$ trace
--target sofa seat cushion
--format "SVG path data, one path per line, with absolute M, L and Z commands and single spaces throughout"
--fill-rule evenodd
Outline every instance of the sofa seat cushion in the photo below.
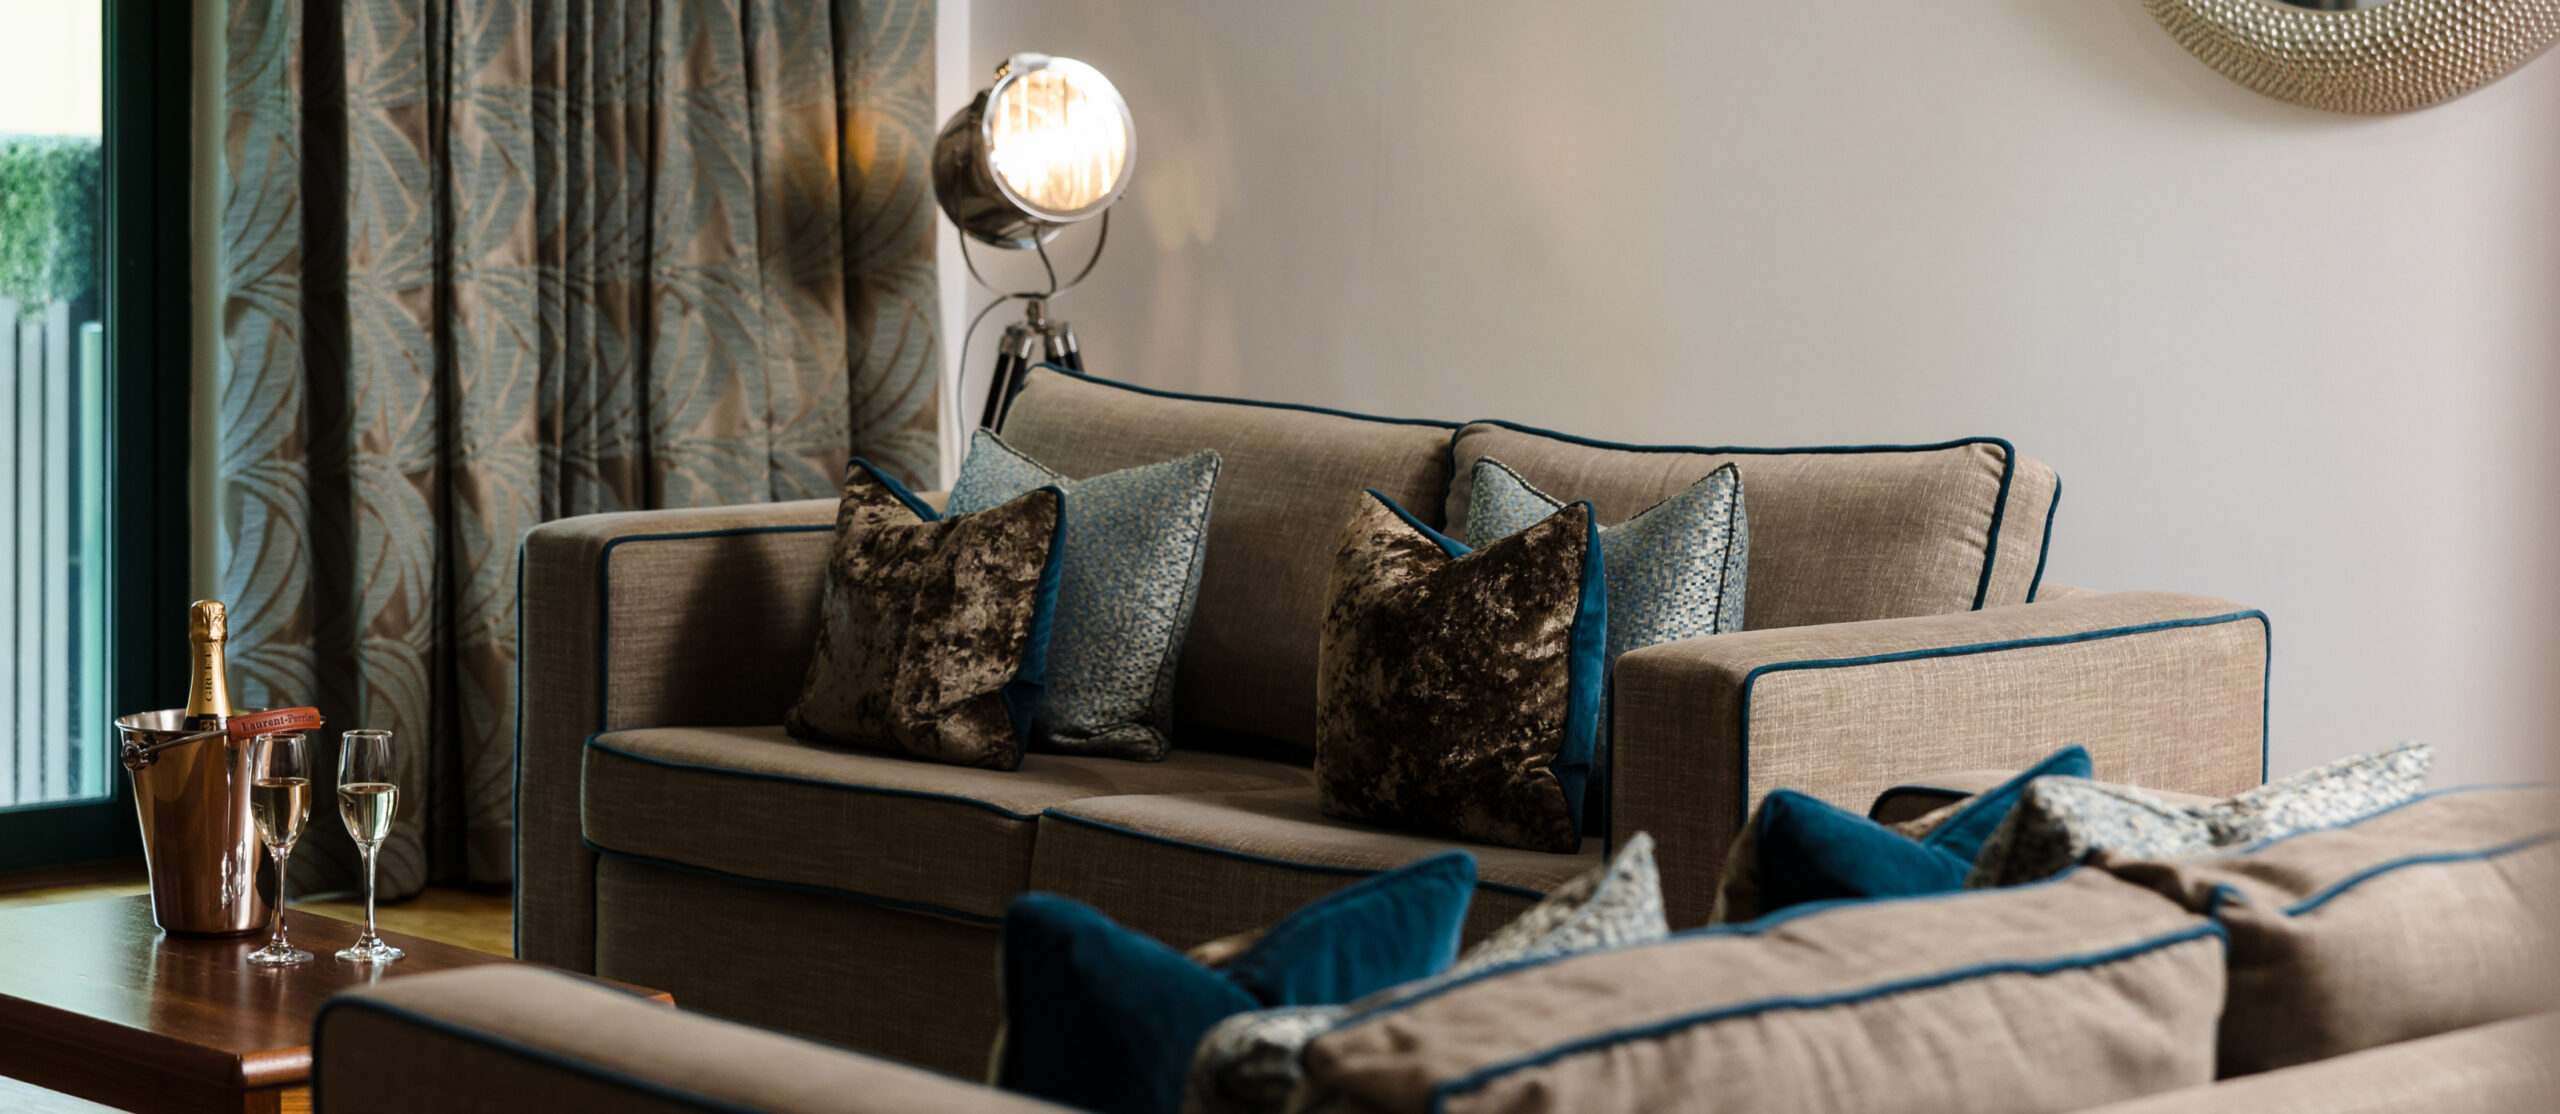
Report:
M 1726 463 L 1735 464 L 1748 491 L 1751 566 L 1744 620 L 1747 630 L 1940 614 L 2032 602 L 2060 484 L 2054 472 L 1996 438 L 1974 438 L 1934 445 L 1755 448 L 1620 445 L 1497 422 L 1466 425 L 1451 442 L 1452 482 L 1445 506 L 1446 532 L 1464 537 L 1476 462 L 1491 457 L 1557 500 L 1589 500 L 1598 507 L 1603 525 L 1616 525 L 1679 492 Z
M 1076 481 L 1209 448 L 1221 455 L 1195 612 L 1183 640 L 1174 691 L 1175 717 L 1181 728 L 1273 739 L 1304 749 L 1315 745 L 1318 632 L 1339 529 L 1368 488 L 1433 521 L 1449 481 L 1450 423 L 1366 417 L 1315 408 L 1158 392 L 1043 367 L 1033 369 L 1002 423 L 1005 442 Z
M 1151 796 L 1089 797 L 1050 807 L 1042 823 L 1031 870 L 1031 888 L 1065 894 L 1098 907 L 1122 923 L 1181 948 L 1270 924 L 1297 907 L 1355 880 L 1458 846 L 1476 855 L 1478 883 L 1465 934 L 1473 942 L 1528 910 L 1546 893 L 1602 863 L 1600 839 L 1585 839 L 1577 854 L 1554 854 L 1445 840 L 1382 829 L 1324 815 L 1311 785 L 1255 790 L 1222 790 Z
M 584 839 L 602 853 L 647 859 L 759 882 L 820 889 L 861 900 L 987 922 L 1000 918 L 1005 902 L 1029 886 L 1036 820 L 1047 807 L 1087 797 L 1250 790 L 1309 785 L 1310 771 L 1286 764 L 1207 752 L 1176 751 L 1161 763 L 1137 763 L 1114 758 L 1032 754 L 1010 772 L 924 762 L 887 754 L 839 750 L 791 738 L 778 726 L 711 728 L 656 728 L 604 733 L 588 740 L 584 757 L 581 814 Z

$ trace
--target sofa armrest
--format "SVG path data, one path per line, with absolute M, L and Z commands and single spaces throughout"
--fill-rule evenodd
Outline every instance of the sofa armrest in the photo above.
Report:
M 746 506 L 588 515 L 544 523 L 527 534 L 520 563 L 515 804 L 516 951 L 524 958 L 576 971 L 594 970 L 594 857 L 581 840 L 579 810 L 582 742 L 596 732 L 645 726 L 777 723 L 795 696 L 814 645 L 823 568 L 831 541 L 835 502 L 811 500 Z
M 927 1110 L 985 1114 L 1060 1114 L 1060 1108 L 930 1072 L 772 1032 L 685 1012 L 569 976 L 525 966 L 494 965 L 390 980 L 336 996 L 323 1005 L 313 1026 L 312 1097 L 317 1111 L 392 1114 L 443 1112 L 771 1111 L 780 1114 L 879 1114 Z
M 2103 779 L 2221 798 L 2257 783 L 2264 777 L 2268 627 L 2263 613 L 2202 596 L 2129 591 L 1956 614 L 1744 632 L 1646 647 L 1621 657 L 1614 671 L 1611 830 L 1618 842 L 1649 830 L 1663 870 L 1666 905 L 1676 928 L 1705 922 L 1730 841 L 1754 803 L 1771 789 L 1788 786 L 1858 811 L 1889 787 L 1926 771 L 2024 767 L 2063 744 L 2086 745 Z

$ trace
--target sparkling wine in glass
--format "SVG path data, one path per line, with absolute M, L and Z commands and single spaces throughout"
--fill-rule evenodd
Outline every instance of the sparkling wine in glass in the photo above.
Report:
M 338 959 L 357 962 L 382 963 L 400 959 L 405 953 L 379 939 L 375 922 L 376 859 L 381 844 L 389 833 L 398 803 L 391 731 L 359 729 L 344 732 L 339 758 L 337 792 L 340 815 L 360 851 L 364 867 L 366 918 L 363 933 L 349 946 L 335 954 Z
M 248 763 L 253 776 L 250 797 L 252 812 L 262 843 L 276 865 L 277 890 L 271 913 L 270 942 L 246 956 L 249 963 L 270 966 L 288 966 L 312 961 L 314 955 L 290 944 L 285 923 L 287 872 L 291 852 L 307 821 L 312 796 L 309 739 L 304 733 L 294 732 L 254 736 L 248 746 Z

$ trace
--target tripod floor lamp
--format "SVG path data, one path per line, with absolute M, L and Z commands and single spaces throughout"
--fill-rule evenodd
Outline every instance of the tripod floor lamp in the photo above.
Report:
M 965 388 L 969 337 L 990 312 L 1009 301 L 1026 302 L 1026 318 L 1007 327 L 1002 337 L 980 424 L 996 428 L 1029 367 L 1043 361 L 1082 371 L 1080 354 L 1071 325 L 1047 316 L 1048 300 L 1080 283 L 1091 272 L 1108 240 L 1109 209 L 1127 188 L 1134 169 L 1134 124 L 1124 99 L 1098 70 L 1078 60 L 1021 52 L 997 68 L 993 83 L 944 125 L 932 155 L 932 176 L 938 202 L 961 233 L 962 256 L 972 277 L 992 290 L 970 254 L 969 242 L 1037 253 L 1048 281 L 1043 290 L 1002 292 L 972 318 L 962 340 L 958 373 Z M 1063 284 L 1046 248 L 1067 226 L 1097 217 L 1102 218 L 1091 257 Z

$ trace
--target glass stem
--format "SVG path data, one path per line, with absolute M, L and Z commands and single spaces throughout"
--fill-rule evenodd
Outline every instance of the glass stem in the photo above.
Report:
M 365 874 L 366 920 L 364 938 L 369 941 L 377 939 L 375 920 L 375 867 L 378 844 L 369 843 L 362 846 Z
M 278 890 L 274 907 L 271 912 L 271 947 L 281 950 L 287 944 L 284 917 L 287 884 L 286 865 L 290 852 L 289 845 L 273 852 L 278 874 Z

